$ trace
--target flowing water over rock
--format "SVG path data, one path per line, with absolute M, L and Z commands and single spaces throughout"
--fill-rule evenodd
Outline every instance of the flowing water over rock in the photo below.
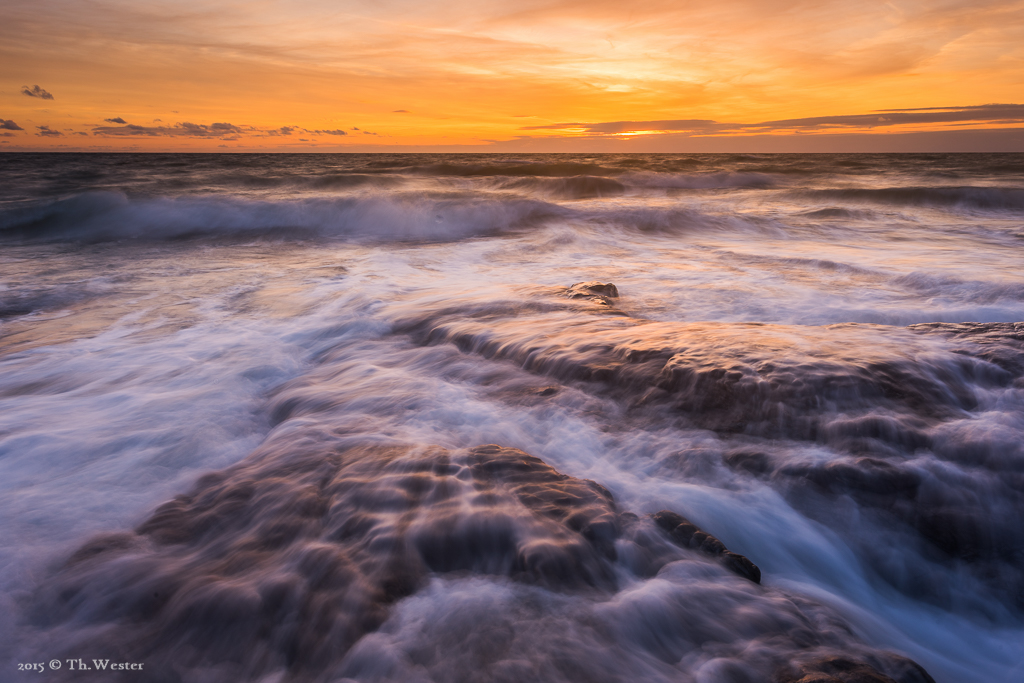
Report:
M 637 681 L 825 683 L 1017 681 L 1024 672 L 1024 374 L 1024 160 L 1018 155 L 566 155 L 510 157 L 482 155 L 5 155 L 0 196 L 0 527 L 1 664 L 11 680 L 282 681 Z M 142 672 L 98 669 L 93 660 L 144 664 Z

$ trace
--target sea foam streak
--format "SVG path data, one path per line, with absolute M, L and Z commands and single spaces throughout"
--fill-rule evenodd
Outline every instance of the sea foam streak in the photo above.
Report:
M 1018 156 L 305 156 L 11 156 L 0 192 L 0 476 L 4 489 L 2 650 L 7 664 L 79 657 L 147 662 L 140 680 L 339 681 L 860 681 L 909 683 L 1018 680 L 1024 631 L 1024 539 L 1016 522 L 1024 512 L 1024 286 Z M 49 680 L 106 681 L 102 672 L 48 671 Z

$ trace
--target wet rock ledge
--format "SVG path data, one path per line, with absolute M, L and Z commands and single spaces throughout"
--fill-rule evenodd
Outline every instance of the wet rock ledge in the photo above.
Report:
M 346 677 L 346 652 L 382 626 L 402 599 L 436 587 L 436 580 L 491 576 L 501 585 L 541 587 L 588 610 L 607 610 L 621 595 L 623 577 L 629 576 L 629 591 L 646 578 L 659 576 L 661 586 L 684 586 L 692 575 L 694 599 L 658 604 L 657 610 L 682 610 L 649 647 L 685 647 L 693 639 L 714 639 L 727 612 L 745 604 L 786 616 L 747 625 L 773 641 L 778 665 L 805 652 L 837 647 L 830 635 L 809 633 L 799 607 L 765 593 L 757 566 L 678 514 L 667 510 L 643 517 L 619 510 L 610 492 L 596 482 L 569 477 L 523 451 L 491 444 L 454 452 L 436 447 L 355 443 L 326 445 L 322 439 L 290 437 L 269 441 L 241 464 L 200 478 L 193 490 L 163 505 L 133 532 L 98 536 L 80 547 L 59 570 L 42 582 L 33 599 L 29 625 L 43 633 L 75 632 L 71 639 L 40 637 L 39 642 L 73 642 L 74 652 L 119 661 L 145 661 L 155 671 L 203 671 L 215 666 L 225 680 L 257 680 L 273 672 L 287 671 L 287 681 L 326 681 Z M 602 648 L 624 647 L 614 630 L 622 618 L 611 618 Z M 104 680 L 101 676 L 75 671 L 76 683 Z M 890 682 L 884 677 L 852 681 Z

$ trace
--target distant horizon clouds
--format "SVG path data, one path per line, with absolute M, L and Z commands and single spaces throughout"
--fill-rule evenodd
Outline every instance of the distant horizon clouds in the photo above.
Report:
M 585 134 L 618 135 L 634 132 L 680 132 L 703 135 L 737 133 L 769 133 L 783 131 L 823 131 L 842 128 L 874 128 L 923 124 L 977 122 L 992 124 L 1024 124 L 1024 104 L 988 104 L 968 107 L 934 107 L 919 109 L 889 109 L 863 114 L 838 115 L 769 121 L 757 123 L 728 123 L 709 120 L 677 120 L 556 123 L 521 127 L 520 130 L 570 130 Z
M 99 137 L 140 138 L 173 138 L 238 140 L 246 137 L 251 138 L 285 136 L 290 136 L 296 131 L 300 130 L 310 134 L 336 136 L 348 136 L 347 131 L 340 129 L 307 129 L 294 126 L 278 126 L 267 128 L 223 122 L 204 124 L 189 122 L 181 122 L 170 125 L 146 126 L 129 123 L 121 117 L 103 119 L 107 123 L 120 124 L 116 126 L 92 126 L 92 135 Z M 308 139 L 296 138 L 307 143 Z M 153 121 L 160 122 L 160 118 Z

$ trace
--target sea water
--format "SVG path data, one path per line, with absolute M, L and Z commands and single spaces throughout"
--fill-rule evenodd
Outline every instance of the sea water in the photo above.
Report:
M 133 681 L 683 681 L 696 683 L 794 680 L 1008 682 L 1024 679 L 1024 167 L 1019 155 L 224 155 L 5 154 L 0 159 L 0 637 L 5 680 L 111 680 L 92 660 L 142 664 Z M 685 538 L 653 513 L 668 510 L 692 522 Z M 738 556 L 758 567 L 760 582 L 728 560 Z

